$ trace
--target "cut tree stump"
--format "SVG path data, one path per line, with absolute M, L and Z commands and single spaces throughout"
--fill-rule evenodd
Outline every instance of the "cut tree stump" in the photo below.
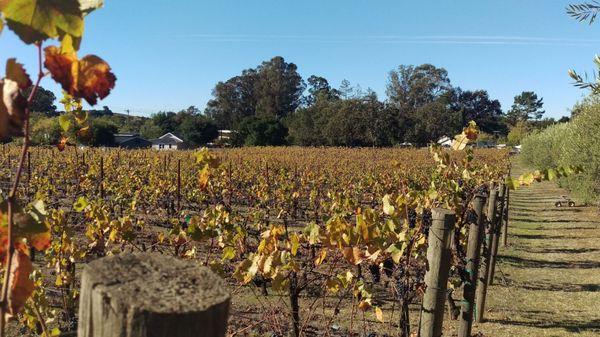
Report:
M 224 337 L 226 332 L 230 297 L 224 281 L 209 269 L 201 266 L 195 261 L 182 260 L 164 255 L 147 253 L 124 253 L 119 255 L 102 258 L 87 264 L 82 275 L 79 314 L 78 337 Z

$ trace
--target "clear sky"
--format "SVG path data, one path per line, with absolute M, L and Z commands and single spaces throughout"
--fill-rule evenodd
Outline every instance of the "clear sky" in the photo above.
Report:
M 176 111 L 191 105 L 204 109 L 214 85 L 275 56 L 281 56 L 297 65 L 304 79 L 314 74 L 326 77 L 336 88 L 344 78 L 364 89 L 371 87 L 384 99 L 388 72 L 399 65 L 430 63 L 447 69 L 453 85 L 468 89 L 486 89 L 492 97 L 500 100 L 504 111 L 511 107 L 513 96 L 525 90 L 533 90 L 544 99 L 547 116 L 556 117 L 569 114 L 568 110 L 585 92 L 572 86 L 566 70 L 573 68 L 581 72 L 594 70 L 592 61 L 600 45 L 600 26 L 578 23 L 566 14 L 565 5 L 578 0 L 331 0 L 106 0 L 105 7 L 87 16 L 85 37 L 80 54 L 95 53 L 110 63 L 118 79 L 114 92 L 98 106 L 107 105 L 117 113 L 129 108 L 133 114 L 146 115 L 162 110 Z M 27 65 L 30 75 L 35 73 L 35 47 L 23 45 L 6 29 L 0 36 L 0 63 L 13 55 Z M 42 84 L 60 96 L 59 89 L 46 79 Z

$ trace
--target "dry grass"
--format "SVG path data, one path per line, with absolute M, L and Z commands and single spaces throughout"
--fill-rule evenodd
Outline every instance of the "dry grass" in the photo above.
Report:
M 487 323 L 475 325 L 474 333 L 480 331 L 486 336 L 600 336 L 600 217 L 596 208 L 582 206 L 556 209 L 553 202 L 568 193 L 549 181 L 511 192 L 509 247 L 501 248 L 496 283 L 489 291 Z M 517 162 L 513 174 L 518 175 L 525 169 Z

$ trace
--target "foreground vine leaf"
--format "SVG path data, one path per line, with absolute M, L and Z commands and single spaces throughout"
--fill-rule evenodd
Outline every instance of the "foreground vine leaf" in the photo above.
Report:
M 14 206 L 14 226 L 13 230 L 15 242 L 15 248 L 21 247 L 24 241 L 39 251 L 44 251 L 49 247 L 51 239 L 50 229 L 44 223 L 47 213 L 45 209 L 45 204 L 40 199 L 30 204 L 27 211 L 23 210 L 18 204 Z M 4 243 L 0 248 L 0 255 L 4 256 L 6 249 L 8 218 L 8 205 L 5 199 L 0 202 L 0 238 Z
M 82 14 L 86 15 L 95 10 L 103 6 L 105 1 L 101 0 L 79 0 L 80 6 L 80 10 L 84 13 Z
M 76 0 L 13 0 L 8 2 L 3 11 L 8 27 L 17 34 L 21 40 L 27 44 L 31 44 L 36 42 L 40 42 L 48 38 L 56 38 L 65 34 L 68 34 L 75 37 L 81 37 L 83 32 L 84 25 L 83 16 L 79 2 Z
M 8 280 L 9 284 L 8 301 L 9 315 L 13 316 L 21 312 L 27 300 L 32 294 L 34 290 L 34 282 L 29 277 L 33 270 L 33 267 L 29 256 L 20 250 L 15 250 Z
M 5 141 L 14 136 L 19 136 L 23 135 L 23 127 L 26 117 L 26 108 L 27 102 L 21 93 L 18 83 L 9 79 L 0 80 L 0 141 Z
M 85 99 L 90 105 L 95 105 L 98 99 L 102 99 L 109 95 L 116 82 L 116 77 L 111 71 L 110 66 L 103 60 L 97 56 L 93 55 L 88 55 L 79 60 L 77 56 L 74 52 L 64 52 L 59 48 L 55 46 L 50 46 L 45 49 L 45 60 L 44 65 L 50 72 L 54 80 L 61 84 L 62 88 L 73 97 Z
M 16 59 L 12 58 L 7 60 L 6 69 L 6 78 L 15 81 L 18 85 L 19 89 L 24 90 L 28 88 L 32 85 L 32 81 L 24 68 L 22 64 L 16 62 Z

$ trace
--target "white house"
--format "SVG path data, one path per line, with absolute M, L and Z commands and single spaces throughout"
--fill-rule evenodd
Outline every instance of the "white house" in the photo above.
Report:
M 159 150 L 180 150 L 188 148 L 188 144 L 181 138 L 172 133 L 168 133 L 152 141 L 152 148 Z
M 451 147 L 453 142 L 454 141 L 450 138 L 446 136 L 442 136 L 437 142 L 437 144 L 443 147 Z

